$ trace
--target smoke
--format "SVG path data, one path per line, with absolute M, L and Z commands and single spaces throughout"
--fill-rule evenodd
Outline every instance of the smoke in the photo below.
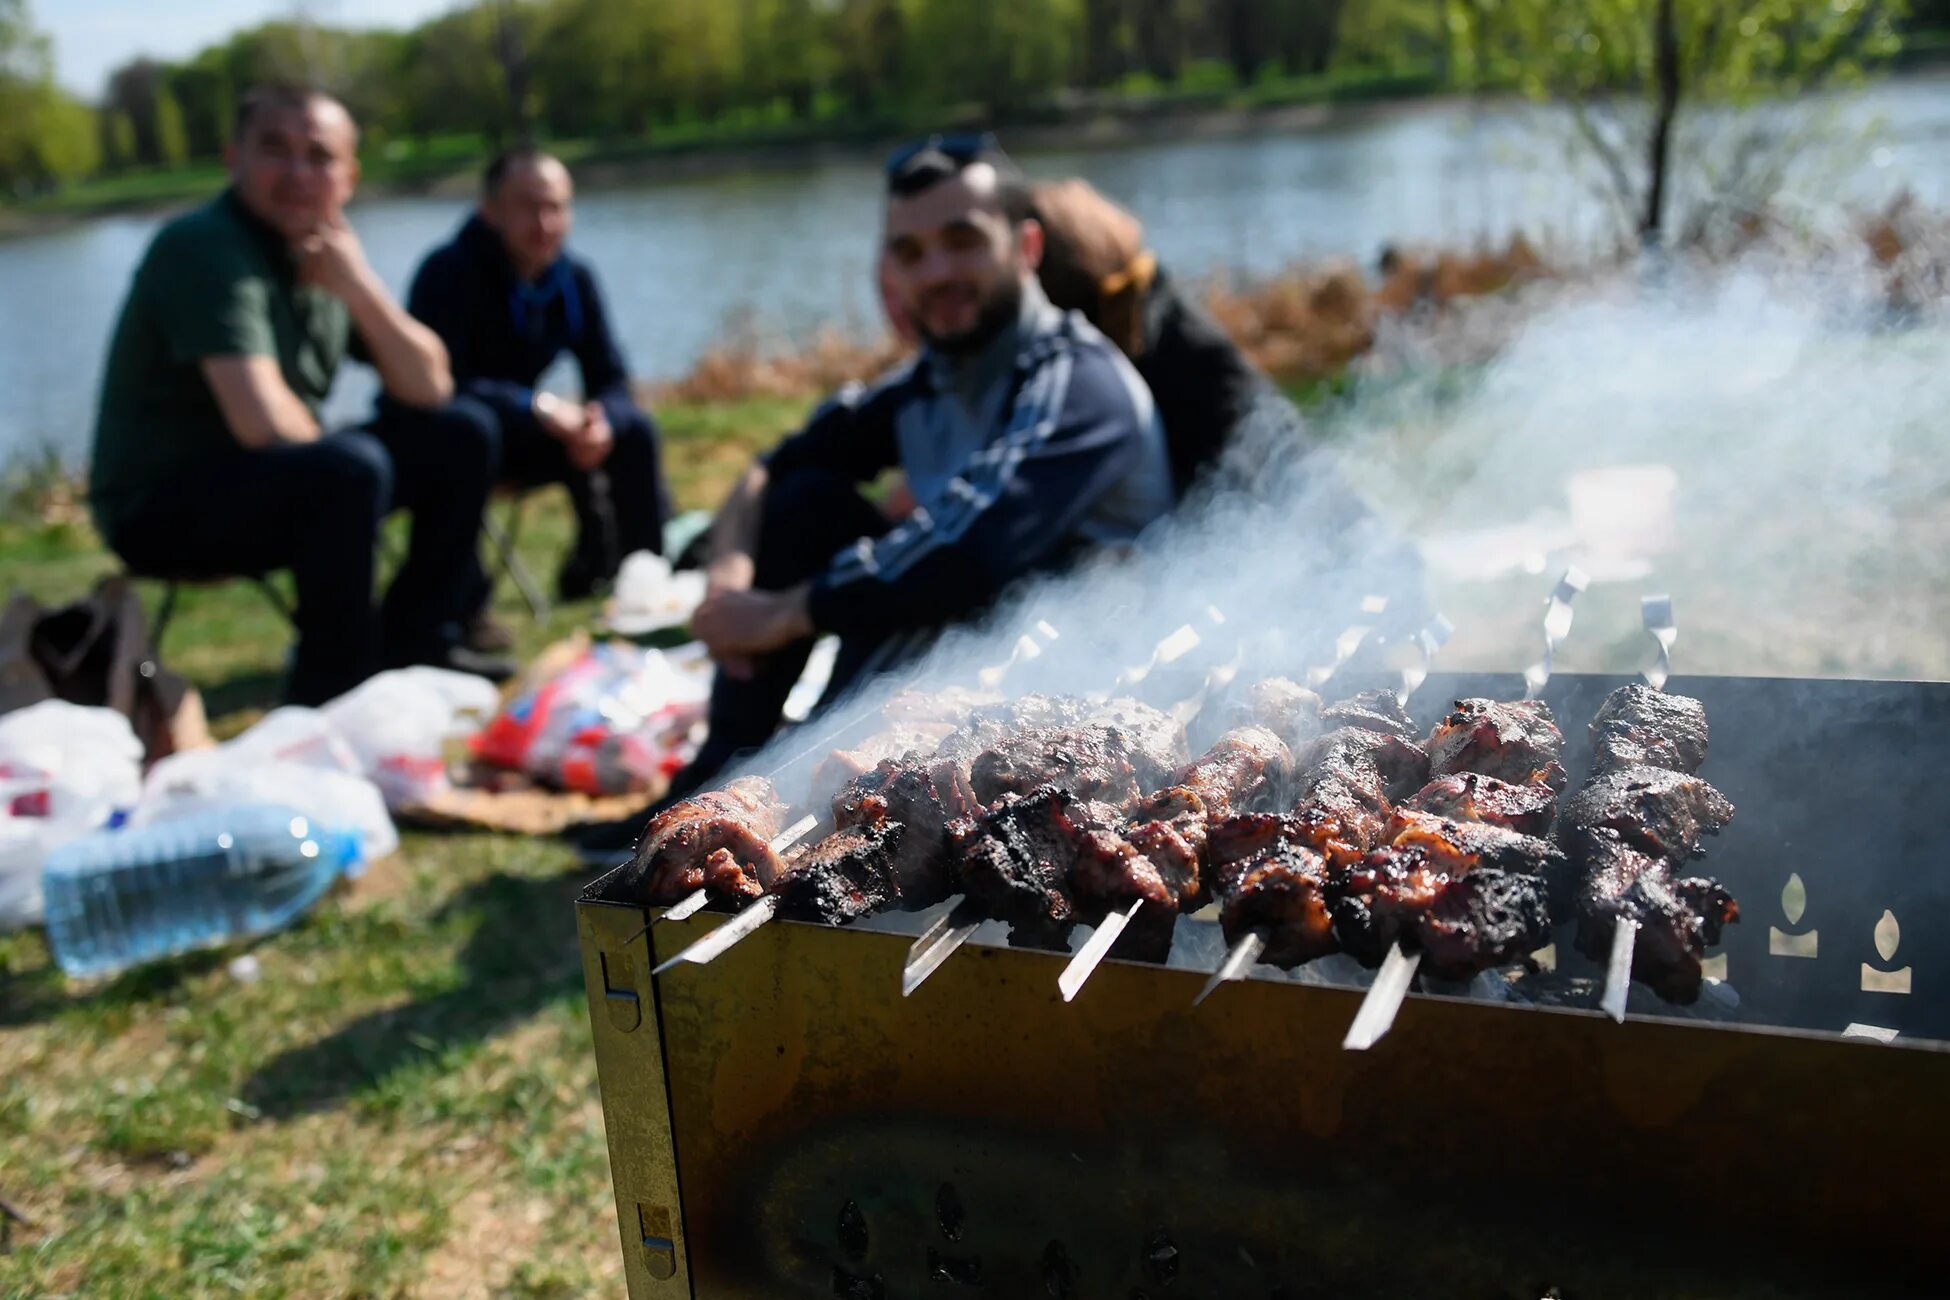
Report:
M 1950 410 L 1950 322 L 1939 307 L 1891 313 L 1885 275 L 1863 258 L 1755 250 L 1732 266 L 1642 265 L 1593 283 L 1541 286 L 1467 312 L 1432 334 L 1393 339 L 1341 403 L 1303 432 L 1274 412 L 1247 434 L 1210 486 L 1126 557 L 1106 558 L 1013 595 L 978 626 L 950 631 L 923 660 L 866 688 L 849 706 L 752 763 L 762 772 L 838 729 L 861 735 L 892 691 L 998 683 L 1006 693 L 1125 690 L 1164 704 L 1198 691 L 1214 671 L 1303 677 L 1333 664 L 1348 629 L 1369 625 L 1386 635 L 1394 667 L 1416 660 L 1410 637 L 1438 608 L 1458 629 L 1439 666 L 1516 672 L 1539 657 L 1544 597 L 1568 565 L 1591 575 L 1558 670 L 1631 672 L 1649 657 L 1638 598 L 1669 593 L 1679 625 L 1676 672 L 1938 678 L 1950 672 L 1950 585 L 1942 572 L 1950 552 L 1949 467 L 1938 449 Z M 1426 572 L 1427 603 L 1416 599 L 1415 558 Z

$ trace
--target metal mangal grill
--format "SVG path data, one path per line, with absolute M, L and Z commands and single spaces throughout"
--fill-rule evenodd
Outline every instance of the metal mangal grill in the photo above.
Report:
M 648 972 L 723 920 L 710 913 L 644 930 L 653 912 L 589 887 L 577 910 L 627 1276 L 632 1297 L 1237 1297 L 1266 1300 L 1353 1296 L 1544 1297 L 1943 1295 L 1950 1287 L 1935 1249 L 1950 1171 L 1949 853 L 1937 830 L 1950 763 L 1950 684 L 1693 677 L 1670 686 L 1705 703 L 1713 734 L 1705 775 L 1739 807 L 1704 864 L 1741 899 L 1742 917 L 1717 953 L 1739 1005 L 1713 1014 L 1662 1006 L 1616 1025 L 1594 1010 L 1414 993 L 1373 1051 L 1341 1050 L 1363 991 L 1299 982 L 1265 966 L 1192 1008 L 1207 971 L 1110 961 L 1069 1005 L 1056 990 L 1065 955 L 970 942 L 910 999 L 900 991 L 902 958 L 929 914 L 876 916 L 842 929 L 775 922 L 707 967 Z M 1568 769 L 1580 775 L 1589 753 L 1583 723 L 1622 679 L 1558 674 L 1543 694 L 1566 729 Z M 1430 721 L 1453 697 L 1521 695 L 1518 677 L 1433 675 L 1415 699 L 1417 720 Z M 1560 976 L 1593 975 L 1559 930 Z

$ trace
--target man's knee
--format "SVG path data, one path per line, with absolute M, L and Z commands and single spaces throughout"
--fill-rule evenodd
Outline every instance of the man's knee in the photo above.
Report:
M 375 519 L 385 516 L 391 506 L 394 488 L 393 462 L 385 446 L 369 433 L 353 431 L 333 435 L 318 441 L 312 457 L 313 466 L 308 476 L 317 495 L 328 497 L 338 509 L 369 509 Z

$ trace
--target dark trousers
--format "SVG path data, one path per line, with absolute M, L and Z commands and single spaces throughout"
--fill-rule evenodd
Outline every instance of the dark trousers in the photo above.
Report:
M 651 416 L 631 406 L 620 417 L 612 410 L 613 447 L 596 471 L 582 472 L 571 463 L 562 442 L 543 431 L 531 413 L 509 411 L 472 397 L 461 397 L 452 406 L 481 421 L 497 446 L 497 480 L 528 487 L 559 483 L 568 490 L 578 521 L 578 539 L 562 566 L 560 584 L 566 597 L 585 595 L 591 584 L 613 578 L 624 556 L 641 549 L 661 554 L 663 531 L 672 511 L 661 467 L 660 435 Z
M 189 579 L 261 574 L 289 568 L 297 586 L 297 641 L 286 696 L 294 703 L 319 704 L 356 685 L 381 666 L 440 661 L 459 638 L 476 590 L 483 588 L 476 538 L 492 477 L 491 446 L 475 422 L 448 409 L 429 412 L 389 405 L 368 429 L 332 433 L 313 443 L 228 452 L 158 484 L 111 540 L 112 549 L 137 573 Z M 410 549 L 378 612 L 374 610 L 375 548 L 380 522 L 396 507 L 413 513 Z
M 882 537 L 893 524 L 844 477 L 818 470 L 803 470 L 769 482 L 763 501 L 754 586 L 762 590 L 784 590 L 825 571 L 836 553 L 862 537 Z M 762 657 L 753 676 L 738 680 L 719 671 L 714 679 L 709 708 L 707 737 L 693 762 L 673 777 L 667 798 L 682 798 L 707 784 L 737 756 L 765 745 L 779 725 L 787 698 L 804 669 L 813 643 L 810 638 L 786 645 Z M 829 683 L 816 708 L 827 709 L 867 674 L 892 666 L 890 641 L 880 638 L 843 638 Z

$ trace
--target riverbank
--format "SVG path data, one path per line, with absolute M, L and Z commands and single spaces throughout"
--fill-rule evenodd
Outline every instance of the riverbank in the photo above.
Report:
M 1269 79 L 1246 87 L 1219 89 L 1162 89 L 1153 93 L 1074 92 L 993 117 L 971 107 L 935 119 L 839 118 L 784 125 L 696 125 L 660 129 L 633 139 L 566 139 L 548 144 L 574 166 L 585 188 L 619 188 L 655 182 L 877 159 L 893 144 L 928 130 L 990 126 L 1005 136 L 1013 152 L 1024 153 L 1316 129 L 1429 103 L 1456 93 L 1433 73 L 1344 70 L 1320 76 Z M 44 234 L 95 216 L 171 209 L 195 202 L 219 190 L 225 177 L 219 163 L 204 160 L 181 168 L 140 170 L 97 178 L 22 202 L 0 203 L 0 239 Z M 395 141 L 362 155 L 362 196 L 465 194 L 495 145 L 483 137 L 458 136 L 419 141 Z

